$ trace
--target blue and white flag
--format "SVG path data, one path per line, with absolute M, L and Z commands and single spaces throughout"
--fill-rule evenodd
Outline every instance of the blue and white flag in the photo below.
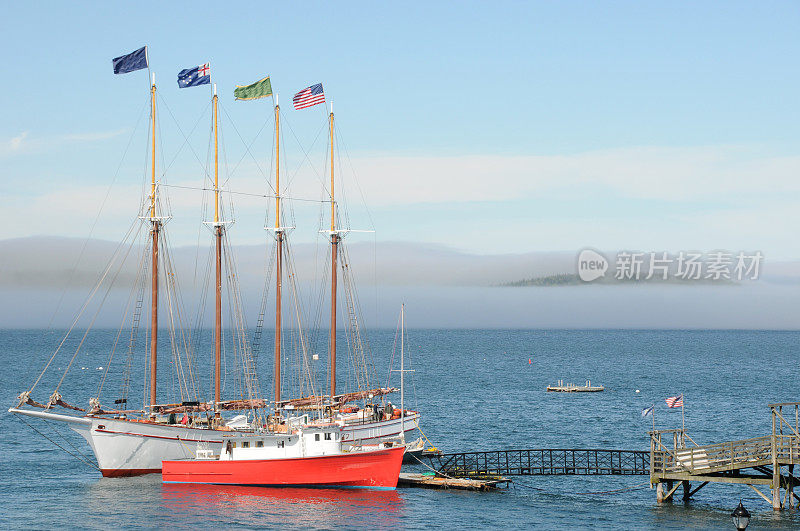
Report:
M 641 418 L 645 418 L 648 416 L 653 414 L 654 410 L 655 404 L 654 404 L 650 406 L 650 407 L 642 409 L 641 414 Z
M 204 64 L 193 68 L 181 70 L 178 75 L 178 84 L 179 88 L 184 88 L 202 85 L 206 84 L 210 84 L 210 67 L 208 62 Z
M 133 52 L 113 59 L 112 62 L 114 74 L 123 74 L 150 67 L 149 66 L 147 51 L 147 47 L 145 46 Z

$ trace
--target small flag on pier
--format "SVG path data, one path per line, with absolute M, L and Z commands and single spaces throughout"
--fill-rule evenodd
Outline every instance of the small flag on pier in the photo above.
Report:
M 318 83 L 302 90 L 293 96 L 293 104 L 295 109 L 299 110 L 325 102 L 325 100 L 322 83 Z
M 645 418 L 650 415 L 653 415 L 655 404 L 654 404 L 649 407 L 642 409 L 641 414 L 642 418 Z
M 205 64 L 188 69 L 181 70 L 178 75 L 178 84 L 179 88 L 184 88 L 202 85 L 206 84 L 210 84 L 210 70 L 209 63 L 205 63 Z
M 669 408 L 683 408 L 683 394 L 677 396 L 666 398 L 665 401 Z
M 114 58 L 112 62 L 114 74 L 122 74 L 131 72 L 149 67 L 147 51 L 147 47 L 146 46 L 128 54 Z

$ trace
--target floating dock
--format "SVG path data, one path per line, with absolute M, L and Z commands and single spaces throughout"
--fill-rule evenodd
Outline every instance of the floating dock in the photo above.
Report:
M 559 380 L 557 384 L 552 386 L 548 386 L 546 390 L 549 392 L 600 392 L 604 391 L 604 386 L 592 386 L 590 380 L 586 380 L 586 385 L 581 386 L 571 383 L 564 384 L 563 380 Z
M 405 473 L 400 473 L 398 484 L 398 488 L 407 487 L 411 487 L 435 489 L 451 489 L 481 491 L 489 491 L 497 489 L 501 485 L 508 484 L 512 480 L 502 477 L 470 478 L 462 478 L 444 477 L 433 474 Z

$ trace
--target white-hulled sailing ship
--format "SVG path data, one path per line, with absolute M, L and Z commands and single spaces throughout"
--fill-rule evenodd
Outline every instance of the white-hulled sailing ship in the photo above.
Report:
M 128 356 L 120 396 L 111 408 L 100 402 L 102 383 L 86 409 L 71 404 L 60 395 L 60 388 L 89 331 L 85 331 L 64 373 L 46 403 L 37 402 L 32 396 L 43 376 L 72 333 L 85 307 L 79 313 L 70 329 L 34 384 L 19 396 L 17 405 L 10 412 L 66 425 L 85 438 L 95 455 L 98 468 L 104 476 L 126 476 L 160 472 L 162 460 L 194 458 L 199 451 L 219 454 L 224 436 L 247 435 L 259 430 L 284 431 L 292 414 L 297 411 L 341 424 L 343 441 L 351 445 L 372 444 L 400 436 L 416 427 L 420 415 L 415 412 L 394 412 L 378 404 L 379 397 L 397 390 L 392 388 L 369 388 L 359 384 L 360 389 L 337 395 L 336 374 L 337 262 L 342 231 L 336 228 L 335 216 L 333 156 L 331 160 L 331 264 L 330 393 L 324 396 L 312 393 L 293 399 L 282 399 L 280 370 L 282 314 L 281 309 L 282 259 L 287 227 L 281 225 L 280 165 L 276 162 L 276 216 L 275 221 L 276 261 L 275 402 L 271 404 L 259 397 L 259 385 L 241 311 L 242 306 L 227 245 L 226 224 L 221 213 L 218 154 L 218 99 L 215 85 L 212 100 L 214 152 L 214 220 L 206 223 L 212 228 L 214 252 L 213 400 L 201 401 L 194 369 L 194 341 L 188 331 L 181 329 L 181 314 L 173 266 L 166 246 L 165 221 L 170 217 L 164 213 L 156 172 L 156 87 L 154 76 L 150 85 L 150 171 L 149 194 L 138 216 L 141 228 L 147 228 L 147 241 L 138 272 L 140 292 L 130 313 Z M 172 360 L 179 389 L 180 401 L 165 402 L 158 396 L 159 295 L 167 297 Z M 232 322 L 228 325 L 241 374 L 236 398 L 225 400 L 221 398 L 222 306 L 223 279 L 227 280 Z M 128 408 L 132 358 L 135 348 L 147 290 L 150 296 L 149 354 L 146 367 L 142 408 Z M 275 101 L 276 159 L 280 156 L 279 136 L 280 108 Z M 112 272 L 113 258 L 91 295 Z M 333 155 L 333 115 L 329 115 L 331 151 Z M 124 320 L 112 350 L 112 357 L 126 324 Z M 364 407 L 347 407 L 354 401 L 365 401 Z M 224 418 L 222 412 L 238 412 L 233 418 Z M 276 415 L 266 415 L 268 406 L 274 406 Z M 69 413 L 56 412 L 56 407 L 67 409 Z

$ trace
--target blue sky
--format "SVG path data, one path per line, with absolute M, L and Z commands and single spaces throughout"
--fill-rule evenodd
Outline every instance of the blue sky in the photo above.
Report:
M 202 183 L 202 161 L 208 156 L 208 90 L 176 88 L 176 71 L 210 60 L 224 109 L 223 128 L 228 172 L 244 160 L 231 177 L 230 189 L 264 191 L 263 179 L 238 137 L 250 143 L 266 122 L 267 128 L 252 146 L 262 168 L 270 167 L 270 102 L 233 102 L 232 87 L 270 74 L 286 116 L 287 171 L 297 195 L 320 197 L 317 174 L 324 163 L 324 139 L 311 144 L 324 122 L 324 109 L 289 110 L 292 93 L 318 81 L 334 99 L 340 134 L 356 172 L 342 172 L 356 228 L 375 227 L 378 240 L 422 240 L 489 254 L 588 247 L 675 251 L 686 249 L 763 250 L 768 258 L 799 259 L 794 236 L 798 222 L 798 68 L 798 6 L 790 2 L 497 2 L 355 3 L 303 2 L 225 6 L 213 3 L 50 3 L 7 4 L 0 26 L 0 41 L 8 52 L 0 68 L 4 85 L 3 119 L 0 123 L 0 205 L 12 219 L 7 237 L 41 234 L 87 236 L 121 158 L 123 163 L 93 235 L 117 240 L 136 210 L 123 210 L 142 180 L 145 127 L 135 128 L 148 98 L 145 73 L 113 76 L 110 58 L 147 44 L 163 103 L 159 105 L 165 161 L 175 160 L 167 173 L 170 183 Z M 197 241 L 200 201 L 171 191 L 176 207 L 172 228 L 179 244 Z M 263 239 L 261 204 L 237 201 L 237 224 L 233 237 L 246 244 Z M 313 240 L 319 209 L 297 206 L 298 240 Z M 293 135 L 308 149 L 317 171 L 308 168 Z M 200 124 L 183 148 L 184 138 L 196 123 Z

